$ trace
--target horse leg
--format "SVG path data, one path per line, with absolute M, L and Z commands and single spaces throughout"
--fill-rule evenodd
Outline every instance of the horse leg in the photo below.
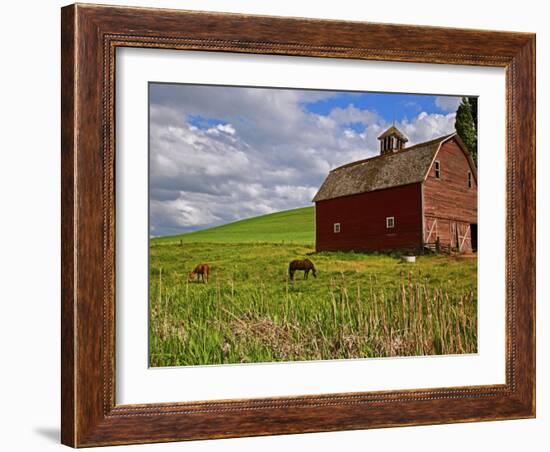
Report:
M 305 269 L 307 270 L 304 270 L 304 280 L 307 280 L 308 276 L 308 274 L 309 270 Z
M 293 281 L 294 275 L 294 271 L 289 269 L 289 278 L 292 282 Z

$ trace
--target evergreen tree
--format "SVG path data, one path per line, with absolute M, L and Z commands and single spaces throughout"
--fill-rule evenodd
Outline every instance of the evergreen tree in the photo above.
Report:
M 455 128 L 458 134 L 466 146 L 477 166 L 477 98 L 471 98 L 463 97 L 462 101 L 457 110 L 455 122 Z M 471 103 L 471 99 L 475 99 L 476 100 Z
M 475 128 L 476 130 L 476 136 L 477 138 L 478 122 L 478 98 L 476 97 L 469 97 L 468 100 L 470 104 Z

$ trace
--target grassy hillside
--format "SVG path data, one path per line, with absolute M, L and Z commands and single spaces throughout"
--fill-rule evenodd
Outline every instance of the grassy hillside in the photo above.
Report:
M 152 240 L 152 244 L 164 244 L 173 242 L 194 243 L 239 243 L 256 242 L 314 244 L 314 207 L 304 207 L 246 219 L 231 223 L 199 231 L 174 236 L 160 237 Z

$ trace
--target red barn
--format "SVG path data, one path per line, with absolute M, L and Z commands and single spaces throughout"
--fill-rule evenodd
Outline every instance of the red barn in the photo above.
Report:
M 477 251 L 477 173 L 475 165 L 460 138 L 455 133 L 406 148 L 407 139 L 394 125 L 380 136 L 380 155 L 341 166 L 330 172 L 314 198 L 316 226 L 316 251 L 354 250 L 358 251 L 393 250 L 418 250 L 439 243 L 442 248 L 449 248 L 461 252 Z

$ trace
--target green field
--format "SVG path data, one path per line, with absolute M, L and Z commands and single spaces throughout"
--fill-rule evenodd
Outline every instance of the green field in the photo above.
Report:
M 208 229 L 175 236 L 162 237 L 154 239 L 154 244 L 178 243 L 182 240 L 182 243 L 242 243 L 257 242 L 314 244 L 314 207 L 305 207 L 251 218 Z
M 477 259 L 433 254 L 419 257 L 416 264 L 403 263 L 398 254 L 313 253 L 313 212 L 310 207 L 250 219 L 211 229 L 179 236 L 151 239 L 150 251 L 150 365 L 165 366 L 399 356 L 459 353 L 477 352 Z M 290 259 L 310 258 L 317 267 L 319 277 L 303 280 L 299 271 L 294 282 L 287 281 L 287 267 Z M 187 275 L 197 263 L 206 262 L 212 267 L 209 284 L 188 282 Z

